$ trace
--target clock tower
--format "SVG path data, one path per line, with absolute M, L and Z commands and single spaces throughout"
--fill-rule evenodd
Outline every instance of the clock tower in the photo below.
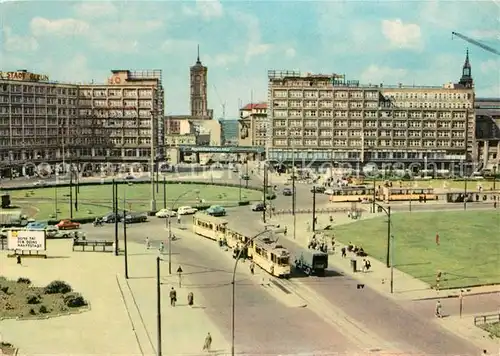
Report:
M 200 58 L 199 51 L 199 47 L 198 45 L 197 58 L 196 64 L 190 67 L 190 85 L 191 89 L 190 94 L 191 116 L 199 118 L 205 118 L 209 119 L 210 113 L 208 109 L 207 102 L 207 78 L 208 68 L 201 63 Z

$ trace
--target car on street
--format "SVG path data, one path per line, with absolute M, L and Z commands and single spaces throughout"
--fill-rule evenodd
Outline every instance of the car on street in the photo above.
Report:
M 226 211 L 224 207 L 217 205 L 211 205 L 206 211 L 207 214 L 213 216 L 224 216 L 226 215 Z
M 35 182 L 34 181 L 33 186 L 45 186 L 47 185 L 45 181 L 39 180 Z
M 26 230 L 31 230 L 29 231 L 36 230 L 45 230 L 47 227 L 47 223 L 42 222 L 38 222 L 34 221 L 36 222 L 29 222 L 26 226 Z
M 247 174 L 243 174 L 241 177 L 242 180 L 250 180 L 250 176 Z
M 161 218 L 174 217 L 178 214 L 176 212 L 167 208 L 166 208 L 158 211 L 155 215 L 155 216 Z
M 237 167 L 233 167 L 232 170 L 233 173 L 238 173 L 239 171 Z
M 313 186 L 313 188 L 311 190 L 312 193 L 325 193 L 326 189 L 324 186 Z
M 177 213 L 180 215 L 189 215 L 194 214 L 199 210 L 190 206 L 182 206 L 178 208 Z
M 259 202 L 259 203 L 254 204 L 251 208 L 252 211 L 257 212 L 264 211 L 266 210 L 266 206 L 263 202 Z
M 102 222 L 107 223 L 114 223 L 116 218 L 120 221 L 123 219 L 123 212 L 118 212 L 120 213 L 115 214 L 112 212 L 110 212 L 102 217 Z
M 72 220 L 65 219 L 63 220 L 61 220 L 58 224 L 54 225 L 60 230 L 66 230 L 79 229 L 80 227 L 80 223 L 71 221 Z
M 132 175 L 127 175 L 125 178 L 125 180 L 133 180 L 136 178 Z
M 292 196 L 293 194 L 292 189 L 290 188 L 284 188 L 282 192 L 283 196 Z
M 126 224 L 137 223 L 146 222 L 147 220 L 147 216 L 144 214 L 129 214 L 127 215 L 126 215 L 124 220 Z

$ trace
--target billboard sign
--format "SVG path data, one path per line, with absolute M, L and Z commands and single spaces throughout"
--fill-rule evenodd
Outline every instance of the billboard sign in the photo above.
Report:
M 10 250 L 33 251 L 46 251 L 46 231 L 34 230 L 30 231 L 24 230 L 9 230 L 7 238 L 7 248 Z
M 8 72 L 4 72 L 0 71 L 0 79 L 9 80 L 26 81 L 41 82 L 45 82 L 49 81 L 49 77 L 47 75 L 31 73 L 26 71 Z

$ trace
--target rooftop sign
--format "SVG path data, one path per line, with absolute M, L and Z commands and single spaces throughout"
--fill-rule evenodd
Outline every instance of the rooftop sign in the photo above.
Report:
M 27 81 L 39 82 L 40 81 L 48 81 L 49 77 L 47 75 L 37 74 L 31 73 L 26 71 L 6 72 L 4 72 L 0 71 L 0 79 L 8 80 Z

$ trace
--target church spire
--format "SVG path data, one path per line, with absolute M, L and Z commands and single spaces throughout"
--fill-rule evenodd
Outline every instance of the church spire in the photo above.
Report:
M 197 48 L 197 59 L 196 64 L 201 64 L 200 57 L 200 47 L 198 43 Z
M 470 89 L 473 85 L 473 79 L 471 73 L 471 66 L 469 56 L 469 52 L 468 48 L 467 48 L 465 61 L 462 68 L 462 75 L 459 84 L 461 84 Z

